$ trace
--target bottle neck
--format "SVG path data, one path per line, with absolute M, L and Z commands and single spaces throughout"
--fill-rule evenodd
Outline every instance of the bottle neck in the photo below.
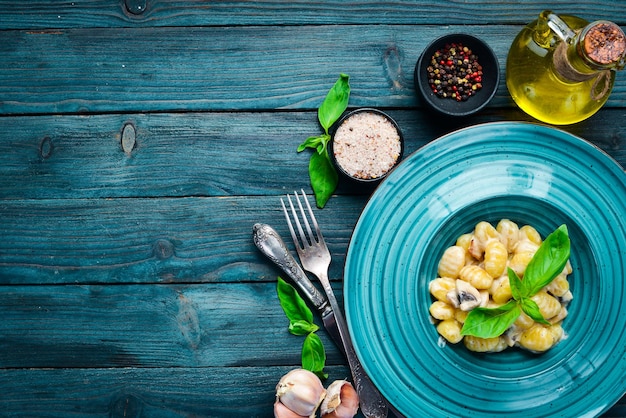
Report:
M 564 81 L 577 83 L 586 81 L 594 77 L 599 73 L 606 70 L 593 67 L 581 56 L 575 43 L 569 44 L 565 42 L 560 42 L 556 47 L 554 51 L 553 60 L 554 68 L 559 76 L 563 78 Z
M 558 43 L 555 49 L 553 58 L 555 70 L 565 80 L 571 82 L 582 82 L 601 75 L 610 75 L 611 71 L 623 69 L 626 56 L 626 37 L 620 28 L 612 22 L 599 21 L 592 23 L 581 29 L 574 32 L 568 40 Z
M 615 24 L 611 22 L 600 21 L 591 23 L 582 29 L 574 32 L 572 36 L 558 43 L 554 51 L 553 61 L 555 72 L 567 83 L 578 83 L 593 80 L 590 90 L 591 99 L 600 100 L 610 93 L 612 87 L 614 72 L 623 68 L 626 57 L 626 37 L 621 29 Z

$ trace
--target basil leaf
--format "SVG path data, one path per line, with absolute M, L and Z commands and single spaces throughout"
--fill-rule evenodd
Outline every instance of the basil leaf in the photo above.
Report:
M 313 321 L 313 316 L 311 311 L 297 292 L 295 288 L 278 276 L 277 285 L 277 292 L 281 306 L 290 321 L 289 332 L 295 335 L 302 336 L 306 335 L 302 348 L 302 367 L 313 372 L 321 378 L 325 379 L 329 376 L 322 371 L 325 366 L 326 356 L 322 341 L 315 333 L 320 328 Z
M 524 286 L 524 281 L 521 280 L 515 271 L 510 268 L 509 267 L 507 271 L 512 295 L 515 300 L 520 300 L 525 293 Z
M 277 291 L 280 304 L 287 317 L 290 321 L 292 323 L 299 321 L 306 321 L 312 324 L 313 320 L 313 314 L 304 301 L 297 292 L 295 288 L 280 277 L 278 277 L 277 284 Z
M 326 134 L 328 134 L 328 130 L 332 125 L 341 115 L 347 107 L 350 93 L 349 76 L 342 73 L 328 93 L 318 110 L 318 119 Z
M 524 284 L 524 297 L 531 297 L 548 284 L 559 274 L 562 272 L 570 256 L 570 242 L 566 225 L 562 225 L 545 239 L 529 263 L 525 271 L 523 280 Z
M 339 78 L 328 92 L 324 100 L 318 109 L 318 119 L 325 133 L 318 136 L 311 136 L 298 146 L 297 151 L 300 152 L 307 148 L 312 148 L 317 151 L 311 155 L 309 166 L 309 175 L 311 183 L 316 199 L 317 207 L 323 208 L 336 188 L 339 180 L 338 175 L 330 160 L 328 154 L 327 145 L 331 138 L 329 134 L 329 129 L 339 118 L 346 109 L 348 104 L 350 94 L 349 75 L 341 73 Z
M 522 298 L 520 301 L 521 307 L 524 312 L 536 322 L 541 323 L 547 325 L 551 324 L 543 317 L 537 304 L 535 301 L 529 298 Z
M 318 335 L 314 333 L 309 333 L 303 342 L 301 358 L 302 368 L 312 372 L 322 379 L 328 379 L 328 374 L 323 372 L 324 366 L 325 366 L 326 356 L 322 342 Z
M 309 166 L 309 174 L 312 187 L 315 194 L 316 203 L 319 208 L 323 208 L 335 190 L 339 180 L 338 175 L 329 158 L 327 150 L 320 154 L 316 152 L 311 155 Z
M 320 328 L 315 324 L 305 320 L 298 320 L 294 321 L 291 321 L 289 327 L 289 332 L 294 335 L 303 336 L 316 331 Z
M 313 136 L 308 138 L 302 143 L 297 147 L 297 152 L 301 152 L 307 148 L 311 148 L 315 149 L 319 152 L 320 148 L 320 144 L 324 149 L 327 143 L 330 139 L 330 135 L 325 134 L 318 136 Z
M 479 307 L 474 309 L 469 313 L 461 330 L 461 335 L 470 335 L 482 338 L 491 338 L 499 336 L 507 330 L 519 316 L 521 312 L 519 305 L 514 301 L 510 301 L 506 304 L 497 308 L 483 308 Z

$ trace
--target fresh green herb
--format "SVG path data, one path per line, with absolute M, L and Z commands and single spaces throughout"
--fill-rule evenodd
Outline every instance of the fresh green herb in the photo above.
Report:
M 338 175 L 330 160 L 327 147 L 328 143 L 331 138 L 329 132 L 330 127 L 335 123 L 346 109 L 348 104 L 350 93 L 349 76 L 342 73 L 328 93 L 318 110 L 318 120 L 324 131 L 323 135 L 312 136 L 306 139 L 303 143 L 298 146 L 297 151 L 300 152 L 308 148 L 314 149 L 309 162 L 309 175 L 311 183 L 316 199 L 316 203 L 319 208 L 323 208 L 337 187 L 338 181 Z
M 522 291 L 529 297 L 535 294 L 554 279 L 564 268 L 570 256 L 570 242 L 566 226 L 562 225 L 553 233 L 546 238 L 546 241 L 540 246 L 535 255 L 525 270 Z
M 479 336 L 483 338 L 490 338 L 493 336 L 498 336 L 505 332 L 520 314 L 521 310 L 516 301 L 514 299 L 501 307 L 495 308 L 474 308 L 467 317 L 461 332 L 464 335 L 470 335 Z
M 290 322 L 288 330 L 291 334 L 299 336 L 305 336 L 302 348 L 302 368 L 311 371 L 324 380 L 329 376 L 324 371 L 326 356 L 323 344 L 319 337 L 315 332 L 320 328 L 313 321 L 313 314 L 295 288 L 278 276 L 277 285 L 277 292 L 280 304 Z
M 545 239 L 529 263 L 521 280 L 512 269 L 508 268 L 508 273 L 513 299 L 506 304 L 497 308 L 474 308 L 468 315 L 461 331 L 461 335 L 471 335 L 483 338 L 492 338 L 501 335 L 514 323 L 522 311 L 528 315 L 537 322 L 549 325 L 540 312 L 538 305 L 531 298 L 563 271 L 570 254 L 570 242 L 566 225 L 562 225 Z
M 290 321 L 290 325 L 300 322 L 311 323 L 313 322 L 313 314 L 306 304 L 306 303 L 299 295 L 294 287 L 278 276 L 277 287 L 277 291 L 280 303 L 287 317 Z
M 290 321 L 289 328 L 289 332 L 295 335 L 303 336 L 317 331 L 320 328 L 316 324 L 303 320 L 299 320 L 295 321 Z
M 528 297 L 525 297 L 518 301 L 523 311 L 535 321 L 541 323 L 545 325 L 551 325 L 542 315 L 538 306 L 536 302 Z
M 303 343 L 301 360 L 303 368 L 311 371 L 322 379 L 328 379 L 328 374 L 323 371 L 325 366 L 326 356 L 322 341 L 316 333 L 310 332 L 305 338 Z

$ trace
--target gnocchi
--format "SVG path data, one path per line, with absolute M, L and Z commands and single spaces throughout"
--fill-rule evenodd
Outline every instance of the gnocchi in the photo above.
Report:
M 438 263 L 438 276 L 429 282 L 429 291 L 434 300 L 429 309 L 431 317 L 442 340 L 452 344 L 462 342 L 467 349 L 478 352 L 498 352 L 513 346 L 535 352 L 547 351 L 565 337 L 561 322 L 567 317 L 567 305 L 573 298 L 567 276 L 573 272 L 569 260 L 562 272 L 550 283 L 532 297 L 548 325 L 536 322 L 523 312 L 503 335 L 495 338 L 483 338 L 461 334 L 461 329 L 469 312 L 477 306 L 490 307 L 500 307 L 513 298 L 507 271 L 510 267 L 523 280 L 524 271 L 542 242 L 542 238 L 535 228 L 529 225 L 519 226 L 511 220 L 503 219 L 494 227 L 490 222 L 482 221 L 476 224 L 472 232 L 460 235 L 454 244 L 445 250 Z M 462 291 L 467 298 L 464 302 L 455 297 Z

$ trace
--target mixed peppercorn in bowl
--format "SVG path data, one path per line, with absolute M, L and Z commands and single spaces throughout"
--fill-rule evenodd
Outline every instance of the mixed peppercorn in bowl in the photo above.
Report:
M 485 107 L 496 93 L 499 84 L 500 70 L 496 55 L 485 42 L 473 36 L 465 34 L 449 34 L 435 40 L 427 46 L 421 55 L 416 65 L 414 73 L 415 88 L 428 106 L 432 109 L 450 116 L 466 116 L 474 113 Z

